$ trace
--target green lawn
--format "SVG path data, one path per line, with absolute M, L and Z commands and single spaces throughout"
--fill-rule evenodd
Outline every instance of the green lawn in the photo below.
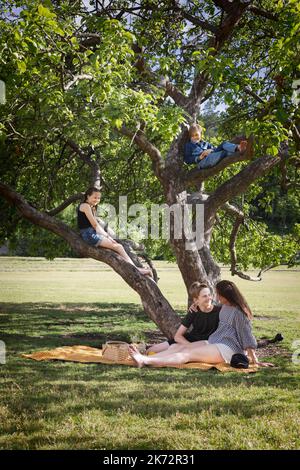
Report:
M 233 278 L 244 292 L 256 315 L 254 330 L 258 338 L 281 332 L 285 339 L 277 348 L 270 349 L 268 358 L 277 365 L 277 369 L 262 369 L 254 375 L 224 374 L 214 371 L 157 369 L 56 362 L 36 362 L 22 358 L 19 354 L 65 345 L 81 344 L 99 346 L 108 339 L 121 339 L 129 341 L 149 340 L 151 331 L 158 329 L 143 313 L 137 296 L 126 284 L 106 266 L 92 260 L 80 259 L 59 259 L 51 262 L 38 258 L 11 258 L 1 257 L 0 262 L 0 340 L 5 342 L 7 350 L 7 363 L 0 366 L 1 395 L 0 410 L 0 449 L 7 449 L 282 449 L 297 449 L 300 443 L 299 432 L 300 425 L 299 392 L 300 365 L 293 364 L 291 358 L 292 342 L 300 337 L 300 271 L 282 268 L 266 273 L 262 282 L 256 284 Z M 176 265 L 157 261 L 160 286 L 164 294 L 182 315 L 185 311 L 186 293 Z M 230 278 L 228 270 L 222 269 L 222 278 Z

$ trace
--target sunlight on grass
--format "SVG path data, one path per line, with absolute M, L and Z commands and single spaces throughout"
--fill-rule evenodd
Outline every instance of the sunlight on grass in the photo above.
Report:
M 4 258 L 0 259 L 0 340 L 5 342 L 7 349 L 7 363 L 0 366 L 1 397 L 0 408 L 0 449 L 273 449 L 297 449 L 300 443 L 299 434 L 300 415 L 299 404 L 299 365 L 291 363 L 292 341 L 299 338 L 300 324 L 300 271 L 281 269 L 268 272 L 261 283 L 251 283 L 233 278 L 245 294 L 255 312 L 254 331 L 258 337 L 271 336 L 280 331 L 285 336 L 278 348 L 283 352 L 270 359 L 277 365 L 277 369 L 261 369 L 256 375 L 222 374 L 212 371 L 168 369 L 140 369 L 117 366 L 56 362 L 34 362 L 20 357 L 21 353 L 79 344 L 100 347 L 107 339 L 119 339 L 127 341 L 148 340 L 150 332 L 158 329 L 143 313 L 138 296 L 108 267 L 92 260 L 82 259 L 59 259 L 52 262 L 33 258 Z M 157 261 L 160 288 L 180 314 L 184 314 L 186 306 L 186 293 L 176 265 Z M 231 278 L 226 268 L 222 270 L 222 278 Z

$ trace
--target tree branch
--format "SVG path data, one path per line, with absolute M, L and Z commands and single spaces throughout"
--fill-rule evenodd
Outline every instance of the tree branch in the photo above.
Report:
M 207 31 L 209 31 L 215 34 L 217 33 L 218 29 L 217 27 L 210 23 L 206 21 L 201 20 L 198 18 L 187 12 L 182 8 L 181 9 L 178 5 L 178 11 L 180 11 L 182 17 L 186 19 L 191 23 L 196 26 L 198 26 Z
M 92 75 L 88 74 L 82 74 L 74 76 L 72 80 L 65 85 L 65 91 L 67 91 L 75 84 L 80 80 L 92 80 L 94 77 Z
M 66 142 L 76 153 L 80 158 L 83 161 L 88 165 L 89 165 L 92 171 L 91 182 L 91 187 L 95 187 L 100 189 L 101 185 L 101 173 L 99 167 L 99 166 L 96 161 L 91 159 L 91 155 L 95 152 L 92 148 L 86 153 L 74 142 L 70 139 L 67 139 Z
M 251 89 L 251 87 L 246 85 L 247 86 L 242 86 L 242 87 L 246 94 L 250 95 L 251 96 L 258 102 L 265 105 L 267 104 L 260 96 Z
M 241 154 L 240 152 L 237 152 L 232 155 L 223 159 L 215 166 L 211 168 L 204 169 L 194 168 L 186 173 L 184 179 L 188 186 L 192 185 L 196 183 L 201 183 L 207 179 L 218 174 L 226 168 L 235 163 L 243 161 L 248 161 L 251 157 L 246 153 Z
M 164 86 L 166 91 L 166 94 L 174 100 L 175 104 L 183 109 L 188 112 L 190 105 L 190 99 L 186 96 L 173 84 L 167 79 L 162 79 L 160 82 L 159 86 Z
M 210 215 L 214 213 L 229 200 L 240 194 L 245 192 L 252 183 L 271 169 L 280 162 L 281 158 L 280 155 L 274 156 L 266 155 L 257 159 L 244 168 L 237 174 L 217 188 L 210 196 L 208 200 L 208 212 Z
M 83 198 L 84 194 L 85 193 L 81 192 L 73 195 L 68 198 L 55 208 L 45 212 L 47 214 L 50 216 L 54 216 L 61 212 L 62 211 L 67 207 L 74 202 Z
M 211 38 L 207 47 L 213 47 L 214 51 L 212 55 L 217 55 L 225 43 L 233 33 L 235 28 L 239 22 L 247 8 L 249 7 L 249 3 L 243 3 L 238 0 L 231 2 L 227 0 L 214 0 L 215 5 L 219 7 L 228 14 L 224 18 L 216 31 L 214 38 Z M 204 93 L 209 82 L 210 74 L 206 71 L 202 71 L 195 77 L 189 97 L 191 102 L 187 110 L 194 120 L 196 120 Z
M 7 185 L 0 182 L 0 195 L 4 198 L 11 204 L 16 207 L 23 218 L 28 220 L 33 224 L 43 228 L 57 235 L 67 241 L 74 251 L 83 257 L 89 257 L 107 264 L 124 279 L 125 282 L 139 294 L 146 312 L 149 316 L 159 327 L 164 334 L 169 338 L 174 335 L 180 323 L 180 319 L 168 302 L 163 296 L 155 282 L 140 273 L 136 267 L 127 262 L 115 252 L 111 250 L 98 248 L 88 245 L 82 240 L 76 232 L 63 222 L 47 215 L 46 213 L 40 212 L 28 203 L 22 196 Z
M 236 275 L 241 278 L 245 280 L 257 282 L 262 280 L 262 274 L 270 269 L 274 268 L 276 265 L 273 264 L 262 269 L 260 271 L 256 277 L 251 276 L 242 272 L 237 269 L 237 257 L 235 245 L 240 227 L 244 222 L 244 215 L 238 211 L 233 228 L 231 234 L 230 238 L 229 247 L 231 258 L 231 272 L 232 276 Z
M 238 2 L 232 2 L 228 0 L 213 0 L 213 2 L 216 6 L 220 8 L 227 13 L 229 13 L 231 12 L 233 7 L 233 3 L 240 3 Z
M 269 12 L 263 9 L 259 8 L 255 6 L 250 6 L 249 9 L 251 12 L 258 16 L 260 16 L 274 21 L 278 21 L 279 17 L 278 15 L 271 12 Z
M 148 141 L 143 132 L 138 129 L 136 132 L 134 132 L 123 125 L 118 131 L 125 136 L 130 137 L 136 144 L 139 148 L 149 155 L 153 163 L 154 171 L 157 177 L 161 180 L 163 179 L 163 171 L 165 167 L 165 164 L 160 152 L 152 143 Z
M 177 106 L 187 110 L 190 102 L 189 98 L 182 93 L 175 85 L 170 82 L 167 78 L 159 76 L 158 72 L 154 72 L 147 67 L 143 55 L 143 49 L 136 43 L 131 46 L 133 50 L 137 56 L 137 59 L 135 63 L 135 67 L 141 75 L 149 78 L 156 86 L 165 90 L 166 94 L 172 98 Z
M 232 276 L 236 275 L 241 278 L 245 280 L 254 281 L 260 281 L 262 277 L 257 277 L 255 278 L 242 272 L 237 270 L 237 258 L 235 246 L 236 241 L 237 237 L 240 227 L 244 220 L 244 217 L 242 216 L 237 215 L 236 218 L 231 234 L 230 238 L 229 247 L 231 258 L 231 272 Z
M 244 222 L 245 217 L 243 211 L 240 209 L 235 205 L 231 204 L 228 202 L 226 202 L 222 208 L 223 210 L 229 214 L 234 216 L 235 217 L 239 217 L 244 220 L 242 221 Z

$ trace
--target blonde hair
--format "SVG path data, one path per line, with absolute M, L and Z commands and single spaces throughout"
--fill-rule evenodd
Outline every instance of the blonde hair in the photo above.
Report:
M 202 132 L 202 128 L 199 124 L 195 123 L 194 123 L 190 125 L 189 130 L 189 135 L 190 137 L 197 132 L 199 132 L 201 136 Z
M 192 283 L 192 284 L 189 289 L 189 293 L 192 299 L 197 298 L 199 298 L 198 297 L 200 293 L 204 288 L 208 288 L 208 285 L 204 283 L 202 283 L 195 281 L 197 282 Z

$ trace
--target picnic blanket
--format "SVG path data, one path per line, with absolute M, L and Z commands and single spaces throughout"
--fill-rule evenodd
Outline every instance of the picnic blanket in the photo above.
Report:
M 137 365 L 129 355 L 125 360 L 119 361 L 113 361 L 103 357 L 102 349 L 79 345 L 77 346 L 69 346 L 59 347 L 51 350 L 47 350 L 31 353 L 33 354 L 22 354 L 22 357 L 39 361 L 55 360 L 76 362 L 85 363 L 97 363 L 113 365 L 120 365 L 133 366 Z M 257 371 L 258 367 L 251 364 L 248 369 L 239 369 L 231 367 L 229 364 L 224 363 L 214 364 L 215 365 L 201 362 L 191 362 L 185 364 L 170 366 L 158 366 L 161 367 L 173 367 L 183 369 L 193 369 L 208 370 L 214 368 L 222 372 L 230 372 L 228 371 L 243 373 L 253 373 Z

